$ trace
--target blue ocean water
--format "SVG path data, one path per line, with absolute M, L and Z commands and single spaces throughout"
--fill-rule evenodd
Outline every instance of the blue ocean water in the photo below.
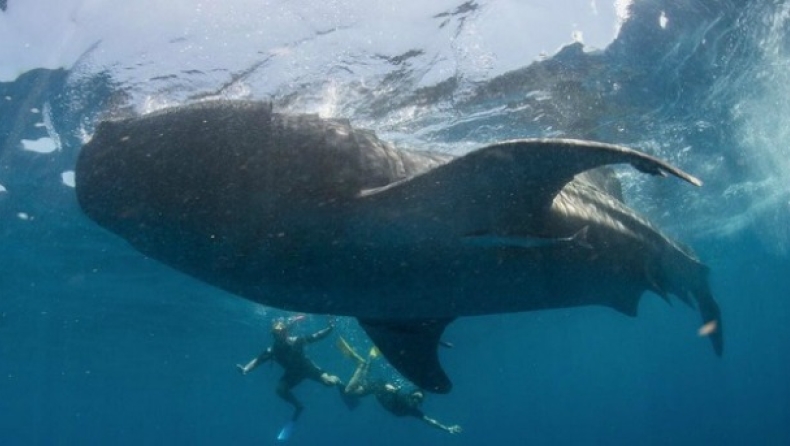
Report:
M 83 216 L 76 205 L 72 176 L 77 153 L 100 119 L 150 111 L 170 105 L 212 97 L 270 99 L 277 109 L 346 118 L 404 146 L 460 153 L 493 141 L 519 137 L 568 136 L 626 144 L 669 160 L 704 180 L 702 189 L 622 170 L 627 201 L 674 236 L 693 247 L 711 268 L 711 288 L 723 311 L 725 354 L 718 359 L 697 333 L 699 315 L 678 301 L 671 307 L 653 295 L 644 295 L 636 319 L 602 308 L 582 308 L 458 319 L 445 336 L 456 347 L 442 350 L 442 360 L 455 385 L 451 395 L 429 395 L 424 411 L 445 423 L 462 425 L 465 432 L 453 437 L 414 420 L 393 418 L 371 400 L 348 412 L 335 393 L 309 381 L 295 390 L 308 407 L 291 436 L 290 444 L 647 444 L 790 444 L 790 303 L 786 300 L 790 282 L 790 135 L 783 117 L 790 115 L 788 23 L 790 7 L 782 2 L 636 0 L 629 4 L 615 38 L 600 49 L 578 40 L 515 64 L 498 52 L 491 22 L 513 23 L 500 2 L 444 2 L 441 8 L 412 5 L 410 12 L 387 10 L 392 20 L 382 22 L 353 9 L 353 2 L 278 4 L 265 11 L 269 35 L 242 35 L 245 51 L 217 43 L 223 39 L 239 44 L 236 25 L 245 22 L 239 10 L 211 20 L 214 41 L 195 31 L 154 45 L 142 32 L 140 46 L 121 53 L 118 41 L 130 38 L 111 28 L 64 68 L 34 67 L 0 85 L 0 408 L 0 444 L 272 444 L 291 410 L 273 394 L 279 368 L 264 366 L 244 378 L 234 369 L 269 344 L 268 319 L 284 314 L 209 287 L 145 257 Z M 329 340 L 310 347 L 310 355 L 326 369 L 348 377 L 353 368 Z M 353 320 L 341 319 L 337 331 L 360 347 L 370 345 Z M 324 326 L 326 317 L 314 314 L 298 325 L 306 333 Z M 531 43 L 542 35 L 518 29 L 509 38 Z M 13 17 L 15 1 L 9 0 L 0 16 Z M 381 41 L 381 32 L 397 35 L 397 43 Z M 90 14 L 74 10 L 75 27 Z M 540 17 L 542 2 L 531 2 Z

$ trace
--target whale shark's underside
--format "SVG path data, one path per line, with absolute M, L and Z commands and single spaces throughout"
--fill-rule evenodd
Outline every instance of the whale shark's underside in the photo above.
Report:
M 607 165 L 625 163 L 647 174 L 676 177 L 699 186 L 699 180 L 658 159 L 625 147 L 586 141 L 554 139 L 514 140 L 494 144 L 459 156 L 396 149 L 370 132 L 352 128 L 347 121 L 274 113 L 268 104 L 243 101 L 211 101 L 182 106 L 130 119 L 100 123 L 91 141 L 82 148 L 76 169 L 78 203 L 91 219 L 122 237 L 141 252 L 212 285 L 263 304 L 292 311 L 355 316 L 389 362 L 417 385 L 433 392 L 449 392 L 451 385 L 438 360 L 437 347 L 446 325 L 458 317 L 600 304 L 635 317 L 641 295 L 648 290 L 668 300 L 670 294 L 698 309 L 717 355 L 723 347 L 720 311 L 709 290 L 707 269 L 690 249 L 669 238 L 624 203 L 618 178 Z

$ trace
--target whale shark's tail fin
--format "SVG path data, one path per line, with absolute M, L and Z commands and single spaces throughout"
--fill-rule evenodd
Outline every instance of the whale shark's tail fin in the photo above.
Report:
M 690 301 L 695 302 L 700 314 L 702 321 L 702 325 L 699 331 L 700 336 L 706 336 L 710 339 L 715 352 L 720 357 L 723 352 L 723 327 L 721 319 L 721 312 L 718 304 L 714 299 L 710 290 L 708 278 L 709 274 L 708 267 L 692 258 L 693 267 L 687 267 L 684 271 L 687 276 L 683 287 L 677 291 L 679 296 L 684 292 L 686 297 L 680 296 L 685 301 Z
M 703 326 L 700 328 L 699 335 L 709 337 L 712 343 L 714 350 L 719 357 L 723 352 L 723 327 L 721 317 L 720 309 L 706 285 L 705 290 L 696 292 L 694 294 L 698 304 L 703 323 Z
M 683 302 L 699 310 L 702 321 L 702 325 L 699 331 L 700 336 L 706 336 L 710 339 L 715 353 L 720 357 L 723 352 L 723 327 L 721 319 L 721 311 L 710 290 L 709 281 L 709 268 L 698 260 L 692 251 L 684 246 L 677 244 L 675 250 L 668 251 L 663 260 L 664 273 L 667 275 L 669 290 Z
M 437 393 L 447 393 L 452 389 L 452 384 L 440 364 L 437 351 L 441 336 L 447 325 L 454 320 L 448 317 L 447 319 L 396 320 L 382 320 L 360 319 L 359 323 L 369 336 L 380 352 L 398 372 L 417 386 L 425 390 Z

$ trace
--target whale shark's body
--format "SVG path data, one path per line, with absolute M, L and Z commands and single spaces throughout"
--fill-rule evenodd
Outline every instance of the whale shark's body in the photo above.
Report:
M 643 291 L 652 291 L 665 298 L 669 293 L 699 308 L 703 321 L 717 327 L 710 336 L 717 354 L 723 350 L 719 309 L 708 288 L 708 270 L 691 251 L 667 237 L 623 202 L 619 181 L 606 164 L 627 163 L 648 174 L 673 175 L 699 186 L 699 180 L 653 157 L 619 146 L 577 140 L 517 140 L 494 144 L 459 157 L 395 149 L 369 132 L 352 128 L 346 121 L 273 113 L 269 104 L 239 101 L 214 101 L 182 106 L 132 119 L 100 123 L 92 140 L 82 148 L 75 174 L 80 207 L 96 222 L 126 239 L 138 250 L 196 278 L 262 304 L 295 311 L 355 316 L 390 362 L 408 378 L 427 390 L 447 393 L 452 385 L 439 364 L 436 348 L 445 326 L 456 317 L 588 305 L 606 305 L 633 317 Z

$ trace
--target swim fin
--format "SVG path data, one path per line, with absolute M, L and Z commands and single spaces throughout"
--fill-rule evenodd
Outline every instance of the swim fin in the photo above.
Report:
M 359 364 L 364 363 L 365 359 L 360 356 L 348 343 L 342 336 L 338 336 L 337 345 L 343 355 L 350 358 L 355 360 Z
M 289 440 L 293 432 L 295 425 L 295 420 L 290 420 L 284 425 L 278 434 L 277 440 L 283 442 Z

